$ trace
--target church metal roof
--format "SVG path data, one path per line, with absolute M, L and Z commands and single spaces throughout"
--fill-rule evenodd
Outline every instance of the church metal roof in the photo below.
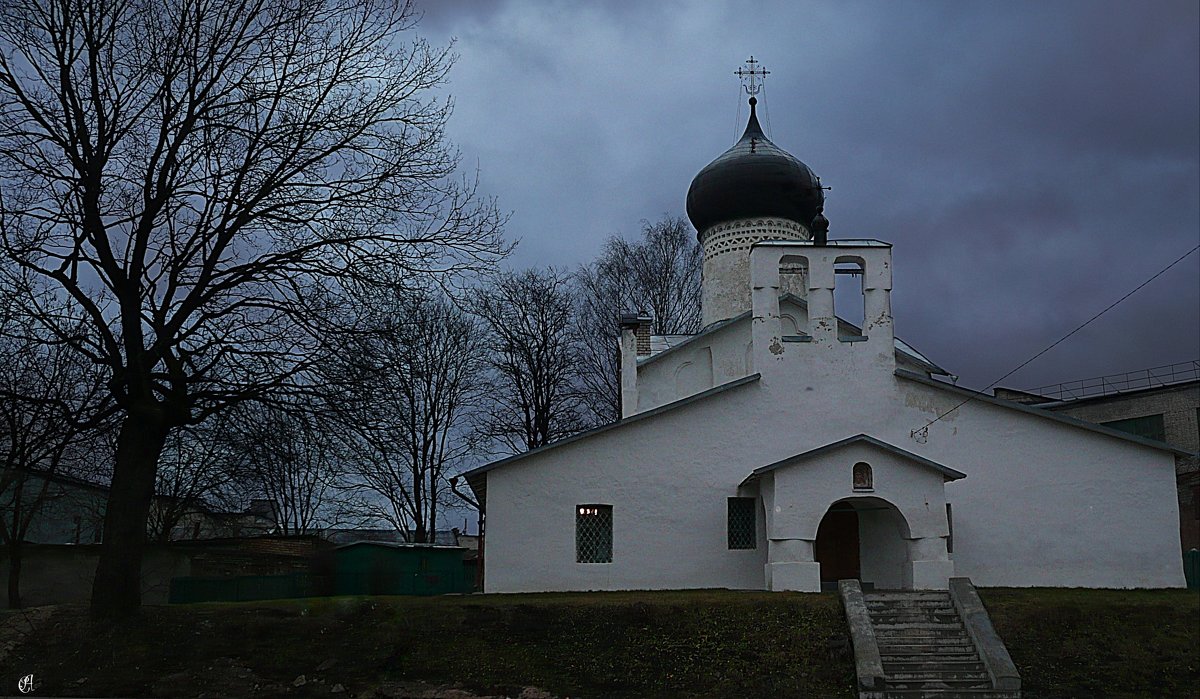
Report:
M 761 128 L 755 112 L 756 98 L 750 98 L 751 113 L 744 133 L 737 143 L 704 167 L 694 178 L 687 193 L 686 208 L 688 216 L 699 235 L 714 225 L 735 219 L 775 216 L 797 222 L 808 228 L 822 209 L 824 198 L 819 180 L 807 165 L 769 140 Z
M 894 373 L 898 377 L 950 392 L 968 399 L 1024 413 L 1104 435 L 1143 446 L 1170 452 L 1180 456 L 1196 456 L 1196 454 L 1178 448 L 1166 443 L 1113 429 L 1105 426 L 1044 409 L 1040 406 L 1031 406 L 994 397 L 987 394 L 944 383 L 904 369 L 896 369 Z
M 477 497 L 482 503 L 486 495 L 486 472 L 511 464 L 532 456 L 641 421 L 645 420 L 744 385 L 758 381 L 762 377 L 758 372 L 748 376 L 725 383 L 707 390 L 619 420 L 551 443 L 538 448 L 489 463 L 461 474 Z

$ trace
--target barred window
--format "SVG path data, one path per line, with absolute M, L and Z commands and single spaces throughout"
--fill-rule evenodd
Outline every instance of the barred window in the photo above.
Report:
M 580 563 L 612 563 L 612 545 L 613 517 L 611 505 L 593 504 L 577 505 L 576 514 L 576 560 Z
M 756 499 L 751 497 L 729 497 L 728 502 L 728 549 L 755 549 L 757 545 L 756 516 Z

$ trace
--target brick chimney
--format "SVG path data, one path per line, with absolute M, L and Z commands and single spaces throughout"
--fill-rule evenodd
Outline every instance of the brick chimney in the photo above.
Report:
M 636 355 L 639 357 L 649 356 L 651 352 L 651 345 L 650 341 L 652 320 L 650 316 L 643 314 L 636 315 L 623 315 L 621 319 L 622 328 L 629 327 L 633 328 L 636 339 Z
M 650 335 L 651 321 L 650 317 L 642 314 L 622 314 L 620 318 L 620 347 L 619 380 L 621 400 L 621 418 L 628 417 L 637 411 L 637 358 L 650 355 Z

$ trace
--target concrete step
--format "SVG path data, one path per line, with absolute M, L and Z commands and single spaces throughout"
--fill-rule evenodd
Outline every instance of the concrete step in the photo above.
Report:
M 926 622 L 949 623 L 958 623 L 960 619 L 958 613 L 951 611 L 945 612 L 887 611 L 885 612 L 870 612 L 869 615 L 873 625 L 877 624 L 898 623 Z
M 879 651 L 885 662 L 890 658 L 898 659 L 911 658 L 915 659 L 922 658 L 940 657 L 953 660 L 977 657 L 974 647 L 968 646 L 928 645 L 919 645 L 912 644 L 900 646 L 880 646 Z
M 946 659 L 926 660 L 918 660 L 908 659 L 906 660 L 893 661 L 883 660 L 884 671 L 889 677 L 896 673 L 911 673 L 928 672 L 936 675 L 944 673 L 984 673 L 982 677 L 986 678 L 986 669 L 980 660 L 953 661 Z
M 872 624 L 877 635 L 882 634 L 912 632 L 925 632 L 942 634 L 961 635 L 966 633 L 962 623 L 924 622 L 904 622 L 902 623 L 888 623 Z
M 864 601 L 869 604 L 873 602 L 915 602 L 938 601 L 950 603 L 950 592 L 928 591 L 869 592 L 862 596 Z
M 922 632 L 896 633 L 891 632 L 885 633 L 876 633 L 876 639 L 880 648 L 902 646 L 908 646 L 927 647 L 931 646 L 950 647 L 950 646 L 974 649 L 973 643 L 965 631 L 961 634 L 948 636 L 942 633 L 921 631 Z
M 868 613 L 902 612 L 935 613 L 958 613 L 953 607 L 942 602 L 931 601 L 912 603 L 904 602 L 867 604 Z
M 926 691 L 976 689 L 992 690 L 990 682 L 985 675 L 985 679 L 931 679 L 925 678 L 903 679 L 895 679 L 887 677 L 887 687 L 889 691 L 894 690 L 913 689 Z
M 984 670 L 982 663 L 978 657 L 965 655 L 957 656 L 896 656 L 888 655 L 882 656 L 884 667 L 900 669 L 905 668 L 938 668 L 976 670 Z
M 906 633 L 891 633 L 881 634 L 877 632 L 876 637 L 880 649 L 901 646 L 922 646 L 931 647 L 949 645 L 967 645 L 971 640 L 964 635 L 949 635 L 926 631 L 911 631 Z
M 912 689 L 906 689 L 896 690 L 890 689 L 884 692 L 885 699 L 1021 699 L 1020 692 L 1006 692 L 989 689 L 938 689 L 934 690 Z
M 888 686 L 895 686 L 900 683 L 917 682 L 924 682 L 926 687 L 931 683 L 974 683 L 985 688 L 991 688 L 990 680 L 985 672 L 934 672 L 920 671 L 918 672 L 896 672 L 887 674 L 887 680 Z

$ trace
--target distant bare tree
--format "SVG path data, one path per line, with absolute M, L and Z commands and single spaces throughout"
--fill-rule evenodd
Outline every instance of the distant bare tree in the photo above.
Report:
M 579 411 L 578 354 L 572 330 L 573 303 L 569 275 L 552 268 L 514 273 L 501 273 L 471 297 L 469 308 L 484 320 L 495 386 L 480 428 L 485 436 L 498 442 L 511 453 L 521 453 L 578 432 L 583 426 Z
M 581 375 L 585 401 L 594 422 L 602 424 L 620 418 L 618 338 L 620 314 L 635 312 L 651 315 L 653 334 L 693 334 L 699 331 L 702 253 L 691 226 L 681 217 L 667 216 L 654 223 L 643 221 L 641 239 L 634 241 L 609 237 L 598 259 L 579 269 L 575 276 L 577 306 L 575 320 L 575 330 L 579 343 Z
M 247 466 L 238 483 L 242 488 L 269 501 L 278 533 L 285 535 L 310 534 L 338 523 L 341 514 L 337 500 L 344 482 L 346 453 L 333 424 L 322 412 L 296 401 L 292 404 L 244 402 L 231 412 L 226 427 L 228 440 L 237 453 L 234 457 Z
M 52 504 L 69 496 L 60 481 L 65 478 L 85 478 L 92 475 L 93 462 L 104 459 L 102 425 L 93 421 L 105 396 L 103 374 L 62 342 L 48 342 L 38 336 L 40 328 L 19 309 L 0 307 L 0 542 L 4 545 L 8 561 L 7 591 L 10 608 L 21 607 L 20 582 L 24 542 L 38 517 L 48 517 Z
M 477 447 L 471 429 L 485 391 L 485 347 L 479 322 L 438 294 L 395 290 L 370 301 L 369 332 L 356 339 L 343 360 L 349 389 L 344 399 L 347 433 L 352 435 L 353 474 L 360 496 L 359 511 L 370 519 L 387 521 L 415 543 L 433 543 L 441 512 L 451 501 L 447 478 Z
M 248 478 L 245 450 L 230 444 L 226 414 L 221 414 L 199 425 L 177 428 L 168 436 L 160 457 L 155 489 L 155 498 L 149 511 L 147 523 L 148 536 L 152 541 L 165 542 L 177 538 L 193 538 L 176 530 L 190 516 L 202 516 L 213 509 L 226 510 L 240 503 L 242 498 L 236 493 Z
M 87 327 L 75 349 L 109 373 L 108 387 L 121 419 L 102 553 L 93 587 L 92 610 L 100 616 L 130 616 L 140 604 L 141 559 L 159 457 L 169 434 L 238 403 L 299 385 L 322 341 L 330 336 L 336 286 L 404 272 L 417 275 L 475 268 L 505 252 L 495 207 L 452 179 L 458 160 L 442 136 L 450 105 L 430 98 L 429 90 L 443 82 L 454 57 L 404 33 L 415 24 L 413 8 L 404 0 L 6 0 L 0 11 L 0 253 L 54 286 L 83 310 Z M 40 320 L 62 340 L 73 331 L 49 313 Z

